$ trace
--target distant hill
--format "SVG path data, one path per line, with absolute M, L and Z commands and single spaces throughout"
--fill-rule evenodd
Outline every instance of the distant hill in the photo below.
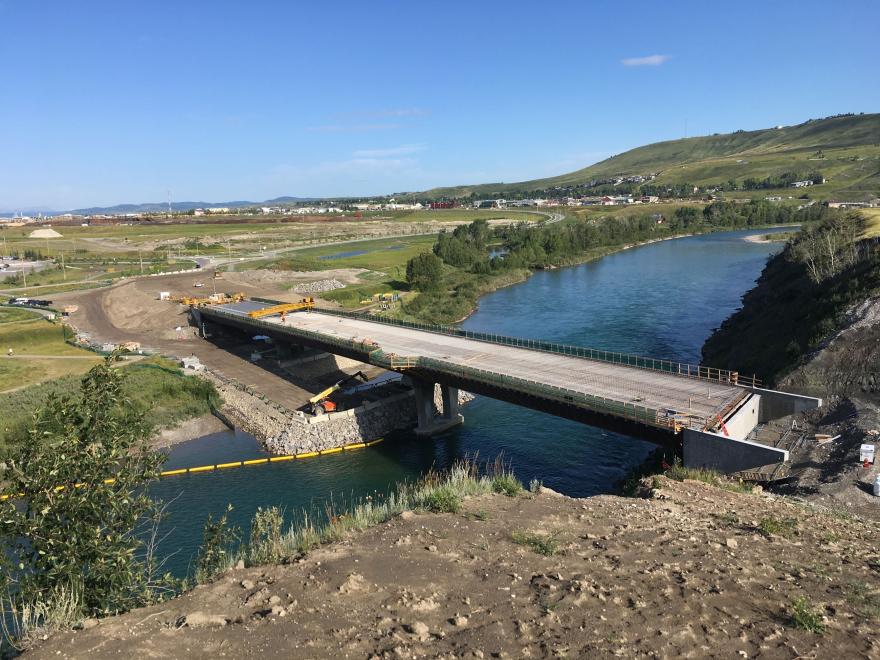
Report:
M 859 197 L 880 195 L 880 114 L 871 114 L 847 115 L 807 121 L 795 126 L 729 133 L 660 142 L 630 150 L 579 170 L 555 177 L 512 183 L 495 183 L 437 188 L 412 195 L 421 198 L 502 197 L 508 194 L 584 185 L 611 177 L 657 174 L 652 184 L 670 184 L 691 183 L 702 187 L 751 178 L 759 180 L 792 172 L 819 172 L 830 181 L 814 190 L 838 196 Z

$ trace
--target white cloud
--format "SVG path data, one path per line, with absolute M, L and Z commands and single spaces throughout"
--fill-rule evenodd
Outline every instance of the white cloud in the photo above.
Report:
M 648 66 L 657 66 L 661 65 L 670 59 L 671 56 L 657 54 L 641 57 L 625 58 L 620 61 L 625 66 L 631 67 Z
M 370 132 L 396 129 L 400 128 L 400 124 L 392 123 L 384 123 L 380 124 L 338 124 L 317 126 L 308 128 L 308 132 L 331 133 L 349 133 Z
M 380 149 L 357 150 L 352 154 L 354 158 L 375 159 L 409 155 L 423 151 L 426 149 L 425 144 L 408 144 L 397 147 Z

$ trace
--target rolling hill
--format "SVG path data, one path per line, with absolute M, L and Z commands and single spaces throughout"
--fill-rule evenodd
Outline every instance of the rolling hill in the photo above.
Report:
M 424 198 L 492 197 L 577 186 L 616 176 L 657 174 L 654 185 L 689 183 L 700 186 L 724 184 L 731 180 L 741 182 L 747 178 L 762 179 L 791 172 L 820 172 L 829 182 L 810 189 L 811 195 L 826 198 L 834 196 L 859 199 L 880 195 L 880 114 L 845 115 L 808 121 L 794 126 L 747 131 L 659 142 L 627 151 L 580 170 L 554 177 L 514 183 L 495 183 L 436 188 L 413 196 Z

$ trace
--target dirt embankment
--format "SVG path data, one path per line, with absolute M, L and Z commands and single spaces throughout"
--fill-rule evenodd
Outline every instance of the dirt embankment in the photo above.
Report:
M 99 622 L 89 622 L 85 630 L 57 634 L 27 655 L 34 658 L 201 657 L 317 658 L 484 657 L 880 657 L 880 592 L 880 551 L 875 528 L 857 520 L 834 517 L 770 495 L 730 493 L 699 482 L 675 482 L 659 477 L 649 500 L 604 496 L 575 500 L 549 493 L 470 498 L 458 514 L 407 514 L 323 548 L 291 563 L 235 570 L 172 601 Z

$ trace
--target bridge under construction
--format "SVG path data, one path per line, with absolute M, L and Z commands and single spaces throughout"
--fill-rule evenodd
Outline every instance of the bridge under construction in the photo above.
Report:
M 277 343 L 307 346 L 403 373 L 415 389 L 418 414 L 417 434 L 430 435 L 462 423 L 457 405 L 459 388 L 594 425 L 661 442 L 683 445 L 686 463 L 734 471 L 786 460 L 786 452 L 755 443 L 747 439 L 760 421 L 820 405 L 820 400 L 761 389 L 757 383 L 734 372 L 581 347 L 377 318 L 334 310 L 315 310 L 310 303 L 280 307 L 277 302 L 252 299 L 193 309 L 193 317 L 204 333 L 211 323 L 271 337 Z M 444 397 L 441 417 L 433 416 L 434 383 L 439 383 Z

